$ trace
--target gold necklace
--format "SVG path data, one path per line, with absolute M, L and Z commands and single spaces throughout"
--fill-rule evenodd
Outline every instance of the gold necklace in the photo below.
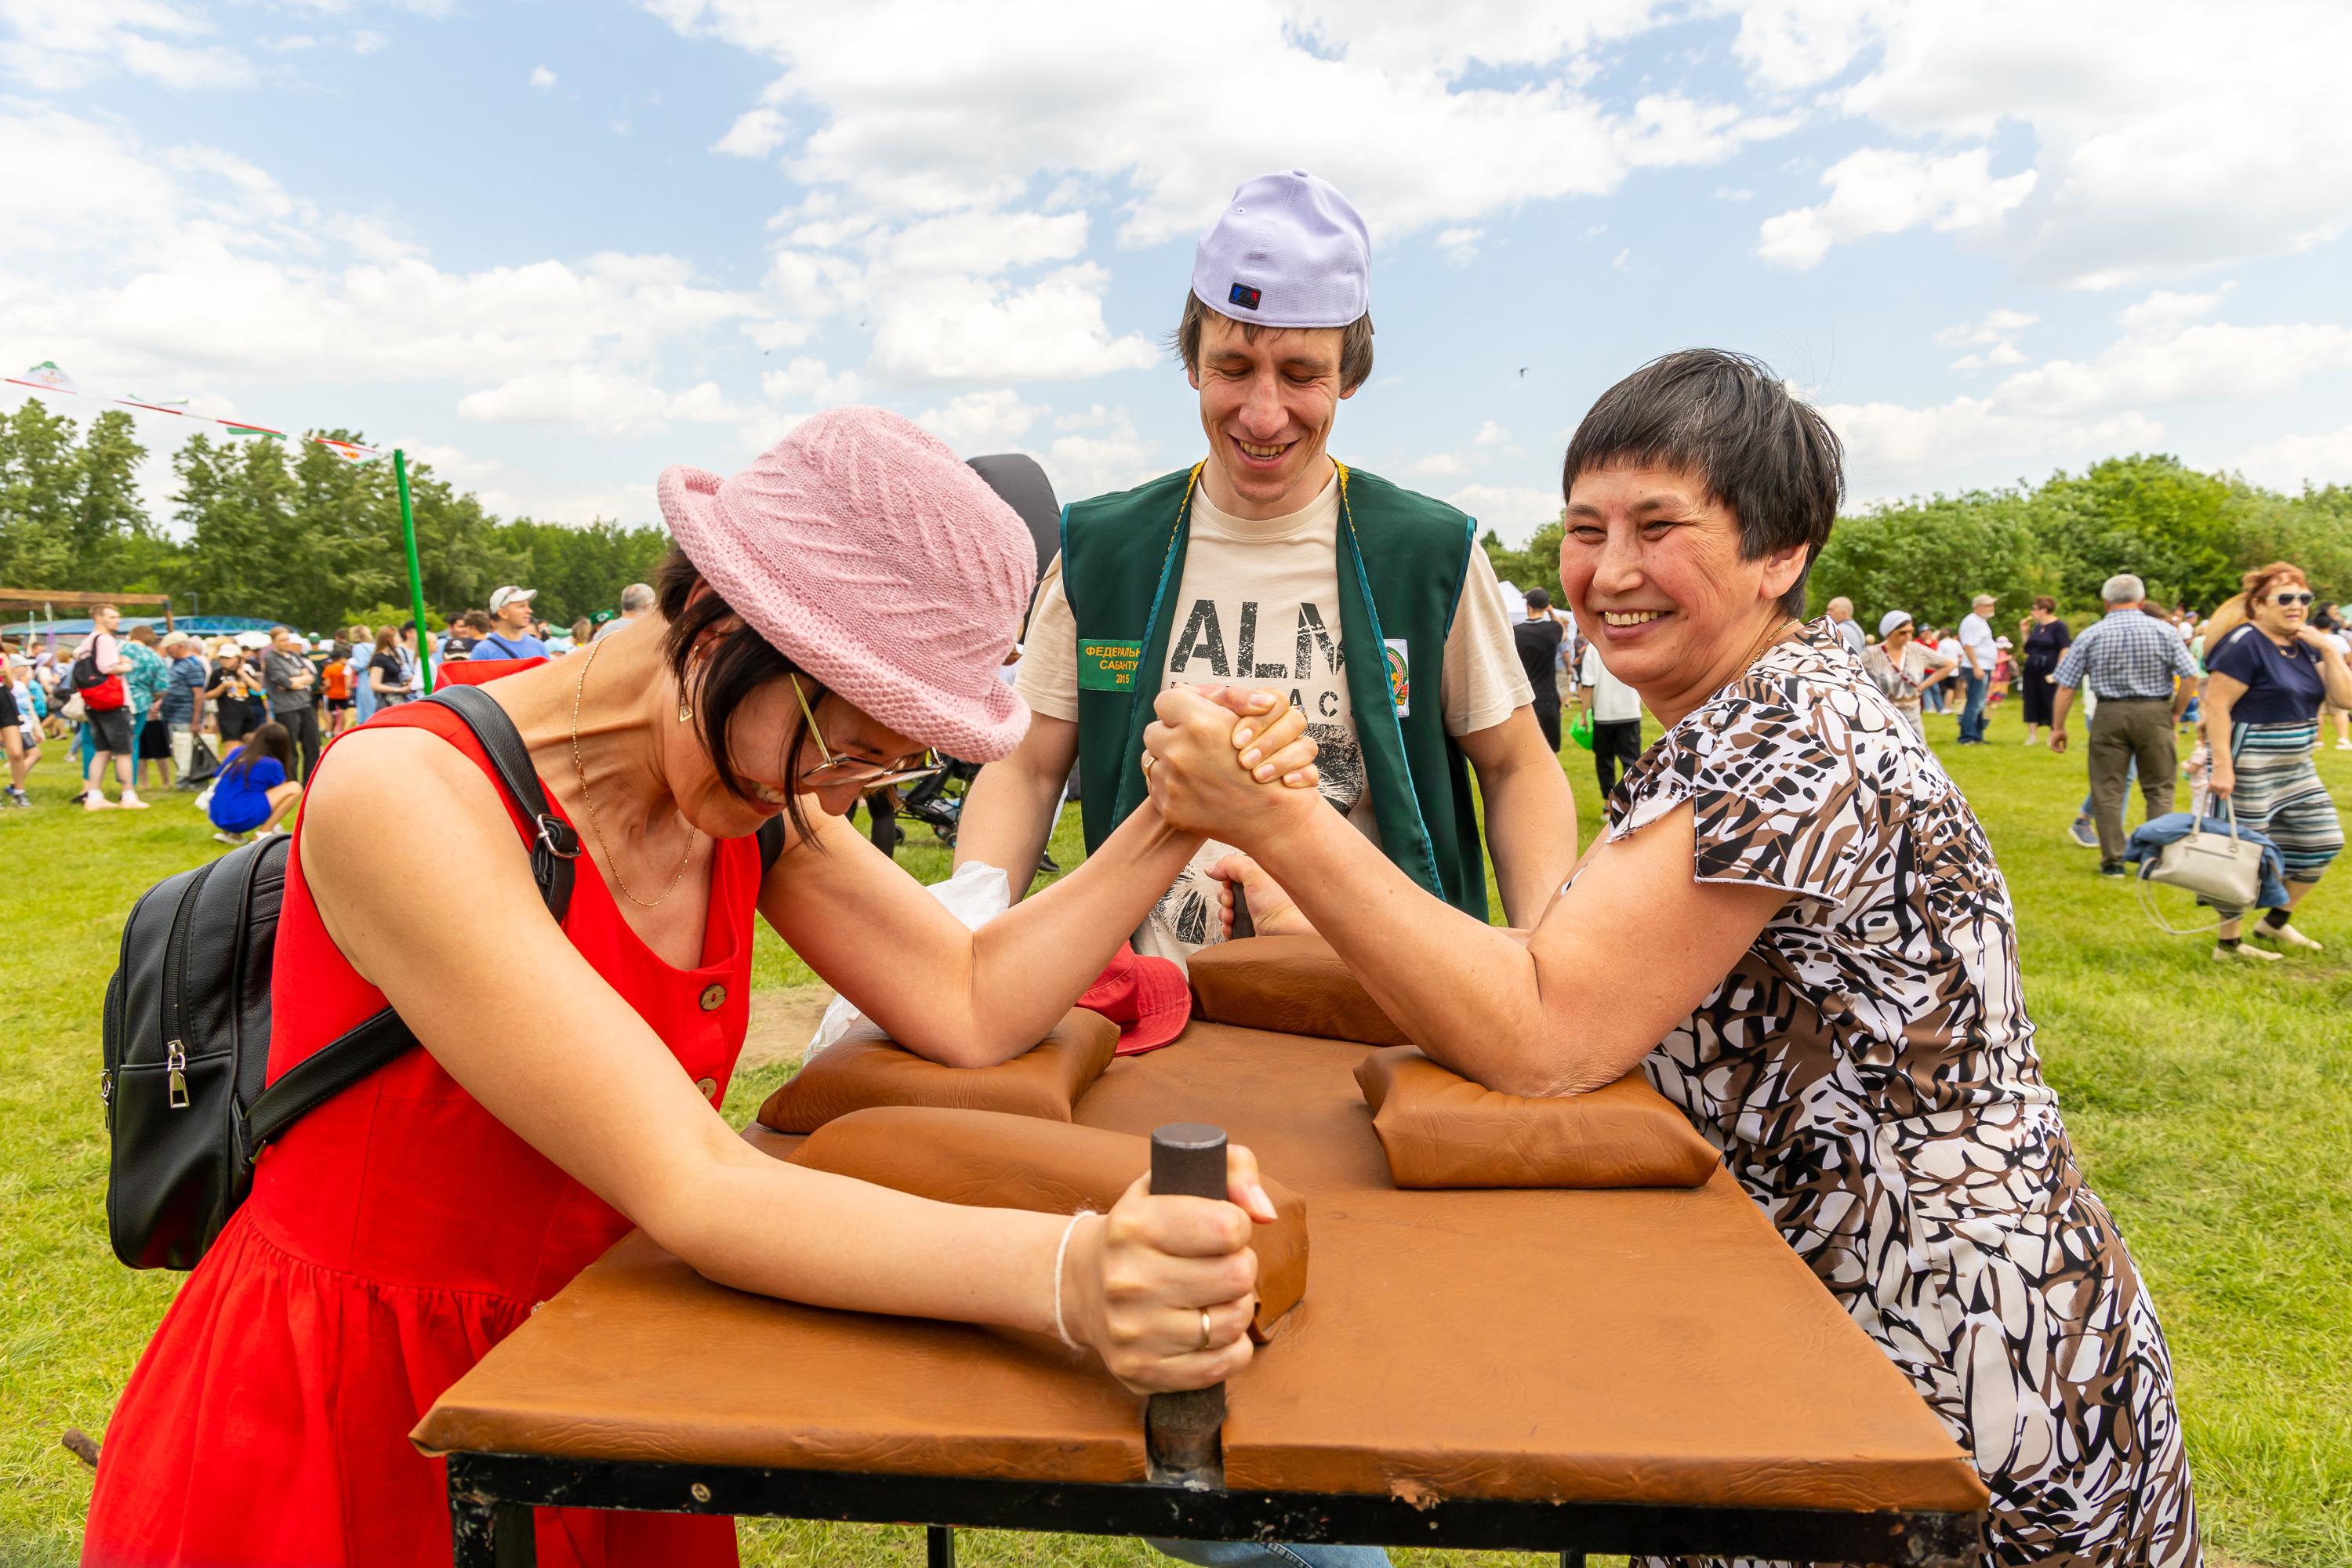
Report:
M 587 674 L 602 645 L 592 640 L 589 658 L 583 662 L 583 672 L 575 692 L 571 735 L 579 788 L 600 848 L 604 854 L 606 867 L 620 892 L 638 906 L 650 909 L 660 906 L 678 888 L 689 863 L 699 834 L 690 824 L 687 851 L 670 885 L 660 897 L 650 901 L 638 898 L 628 889 L 617 861 L 602 833 L 596 808 L 588 786 L 580 742 L 580 714 Z

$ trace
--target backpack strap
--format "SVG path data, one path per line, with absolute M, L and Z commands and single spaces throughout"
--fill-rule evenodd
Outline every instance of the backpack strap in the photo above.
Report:
M 582 842 L 569 825 L 552 814 L 522 739 L 501 706 L 477 687 L 451 686 L 428 698 L 456 711 L 483 747 L 505 793 L 522 812 L 533 833 L 530 857 L 533 877 L 551 915 L 560 923 L 568 912 Z M 311 1053 L 263 1090 L 247 1111 L 246 1148 L 248 1162 L 300 1117 L 416 1046 L 417 1040 L 394 1010 L 387 1007 Z

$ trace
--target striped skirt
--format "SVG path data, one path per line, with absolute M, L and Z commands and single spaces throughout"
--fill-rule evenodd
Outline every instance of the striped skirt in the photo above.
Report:
M 2319 729 L 2315 719 L 2299 723 L 2233 724 L 2231 746 L 2236 780 L 2231 800 L 2237 823 L 2271 839 L 2282 856 L 2286 881 L 2315 882 L 2345 846 L 2344 831 L 2336 805 L 2317 773 L 2313 753 Z

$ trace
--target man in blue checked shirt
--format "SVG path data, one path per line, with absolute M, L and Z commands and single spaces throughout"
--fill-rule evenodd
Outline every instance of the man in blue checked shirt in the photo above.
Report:
M 2143 612 L 2147 589 L 2138 576 L 2124 573 L 2107 579 L 2102 593 L 2106 614 L 2074 640 L 2058 666 L 2050 745 L 2062 754 L 2067 747 L 2067 720 L 2076 691 L 2087 684 L 2098 702 L 2089 727 L 2088 768 L 2103 876 L 2123 877 L 2126 838 L 2122 821 L 2129 770 L 2137 763 L 2147 819 L 2171 812 L 2179 759 L 2174 728 L 2195 690 L 2196 668 L 2176 631 L 2160 618 Z

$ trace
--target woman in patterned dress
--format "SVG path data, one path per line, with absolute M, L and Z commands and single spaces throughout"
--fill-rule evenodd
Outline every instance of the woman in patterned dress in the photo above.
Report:
M 1249 849 L 1220 869 L 1245 886 L 1261 932 L 1312 921 L 1398 1024 L 1433 1056 L 1490 1087 L 1531 1096 L 1586 1091 L 1638 1066 L 1695 1123 L 1831 1293 L 1906 1375 L 1979 1468 L 1991 1494 L 1984 1563 L 2178 1566 L 2200 1560 L 2193 1500 L 2164 1334 L 2113 1219 L 2085 1185 L 2039 1062 L 2020 989 L 2012 905 L 1977 819 L 1925 743 L 1820 623 L 1801 622 L 1805 573 L 1830 532 L 1842 487 L 1837 438 L 1760 363 L 1695 350 L 1655 362 L 1608 392 L 1581 424 L 1566 457 L 1563 580 L 1577 618 L 1667 730 L 1611 796 L 1609 829 L 1532 933 L 1522 938 L 1474 922 L 1419 890 L 1332 814 L 1258 788 L 1231 765 L 1226 711 L 1182 690 L 1161 697 L 1149 772 L 1164 816 Z
M 2270 839 L 2282 854 L 2288 902 L 2267 911 L 2252 934 L 2279 950 L 2319 951 L 2321 944 L 2291 924 L 2293 914 L 2345 845 L 2344 826 L 2313 760 L 2324 705 L 2352 701 L 2352 670 L 2330 638 L 2309 623 L 2314 595 L 2303 569 L 2280 561 L 2244 574 L 2242 591 L 2217 609 L 2210 629 L 2204 730 L 2211 749 L 2210 793 L 2231 803 L 2238 824 Z M 2223 909 L 2214 957 L 2275 961 L 2282 953 L 2242 944 L 2243 910 Z

